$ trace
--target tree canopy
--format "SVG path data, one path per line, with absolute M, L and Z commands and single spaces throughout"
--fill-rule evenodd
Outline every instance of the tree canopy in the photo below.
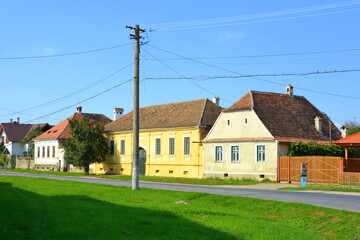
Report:
M 349 128 L 349 133 L 348 131 L 349 135 L 350 135 L 360 132 L 360 123 L 358 122 L 354 119 L 353 120 L 349 120 L 344 123 L 343 125 Z
M 105 157 L 109 150 L 108 142 L 106 138 L 103 133 L 104 127 L 101 126 L 90 121 L 87 115 L 84 115 L 81 121 L 78 121 L 75 116 L 71 119 L 68 119 L 72 138 L 62 139 L 61 143 L 65 151 L 64 157 L 67 163 L 71 164 L 84 170 L 86 174 L 89 174 L 89 165 L 93 163 L 99 163 L 105 161 Z
M 34 154 L 34 143 L 33 139 L 42 134 L 43 132 L 40 126 L 38 125 L 37 127 L 30 131 L 24 139 L 23 142 L 28 143 L 29 145 L 29 151 L 31 156 L 35 155 Z

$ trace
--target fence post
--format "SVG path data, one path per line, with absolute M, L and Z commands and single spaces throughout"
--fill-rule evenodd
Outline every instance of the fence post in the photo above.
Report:
M 280 174 L 281 170 L 280 172 L 280 166 L 281 162 L 280 157 L 278 157 L 277 172 L 277 182 L 280 182 L 281 181 Z
M 290 169 L 291 171 L 290 161 L 290 157 L 288 157 L 288 183 L 291 183 L 291 174 Z

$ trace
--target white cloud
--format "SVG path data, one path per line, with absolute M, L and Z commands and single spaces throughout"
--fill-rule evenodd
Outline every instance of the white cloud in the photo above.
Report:
M 42 51 L 44 55 L 54 55 L 55 53 L 55 49 L 50 47 L 43 47 Z
M 245 37 L 245 34 L 241 32 L 237 33 L 233 33 L 228 31 L 226 31 L 222 32 L 218 37 L 218 40 L 221 41 L 236 40 L 241 39 Z

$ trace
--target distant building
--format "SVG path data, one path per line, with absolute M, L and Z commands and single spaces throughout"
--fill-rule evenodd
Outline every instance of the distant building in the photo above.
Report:
M 18 117 L 17 121 L 12 121 L 11 119 L 9 123 L 1 123 L 0 128 L 1 143 L 3 143 L 5 147 L 5 153 L 11 155 L 22 156 L 26 155 L 31 151 L 30 147 L 28 143 L 24 142 L 24 140 L 29 133 L 34 129 L 39 126 L 43 132 L 47 130 L 51 127 L 48 123 L 32 124 L 20 124 L 19 121 L 20 120 Z

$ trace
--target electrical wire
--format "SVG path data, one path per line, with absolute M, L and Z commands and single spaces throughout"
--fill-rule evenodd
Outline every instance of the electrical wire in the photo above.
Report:
M 213 96 L 217 96 L 221 97 L 224 101 L 230 102 L 228 103 L 233 104 L 233 102 L 228 100 L 209 90 L 196 83 L 189 79 L 188 79 L 183 75 L 162 61 L 158 59 L 158 61 L 169 69 L 182 77 L 187 80 L 191 83 L 196 86 L 213 95 Z M 147 53 L 148 54 L 154 58 L 157 59 L 156 57 L 147 51 L 145 50 Z
M 204 65 L 217 69 L 221 70 L 238 75 L 244 75 L 231 70 L 219 67 L 206 63 L 199 61 L 195 59 L 188 58 L 179 54 L 172 52 L 158 47 L 152 46 L 154 45 L 149 44 L 150 47 L 157 49 L 161 51 L 166 52 L 173 55 L 196 62 L 200 64 Z M 351 96 L 342 95 L 331 93 L 314 90 L 310 89 L 302 88 L 296 86 L 296 88 L 302 90 L 311 92 L 321 94 L 339 97 L 351 99 L 356 99 L 356 100 L 360 99 L 360 98 Z M 252 77 L 250 78 L 255 79 L 259 81 L 270 83 L 276 85 L 284 86 L 286 85 L 282 84 L 272 81 L 267 80 L 257 77 Z
M 128 80 L 114 86 L 99 93 L 90 97 L 80 101 L 74 104 L 72 104 L 66 107 L 64 107 L 58 110 L 53 112 L 36 118 L 23 123 L 28 123 L 39 119 L 44 118 L 57 113 L 65 110 L 78 105 L 82 103 L 93 99 L 105 93 L 110 91 L 127 83 L 133 80 L 132 78 Z
M 52 104 L 57 103 L 69 97 L 73 96 L 82 92 L 114 76 L 127 68 L 132 65 L 134 64 L 132 63 L 131 63 L 126 66 L 112 73 L 89 85 L 85 87 L 75 91 L 66 95 L 45 103 L 29 108 L 19 111 L 9 111 L 12 113 L 4 114 L 0 115 L 0 117 L 2 116 L 6 116 L 11 114 L 14 113 L 29 115 L 24 113 L 26 112 L 37 109 L 47 106 L 54 105 Z
M 96 52 L 105 51 L 113 49 L 118 48 L 129 45 L 132 43 L 128 43 L 126 44 L 118 45 L 109 47 L 96 49 L 83 51 L 75 52 L 61 54 L 45 55 L 31 56 L 27 56 L 9 57 L 0 57 L 0 60 L 17 60 L 32 59 L 47 58 L 60 57 L 77 55 L 84 54 L 92 53 Z

